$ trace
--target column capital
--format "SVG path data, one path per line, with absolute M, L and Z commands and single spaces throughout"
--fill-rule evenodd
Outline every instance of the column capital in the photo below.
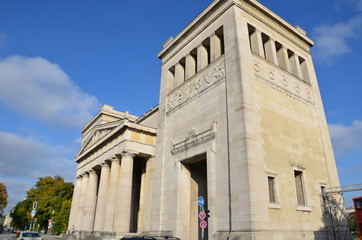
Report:
M 122 152 L 120 155 L 123 157 L 129 157 L 133 158 L 138 154 L 140 154 L 138 152 L 126 151 Z
M 102 168 L 106 167 L 110 168 L 109 164 L 108 164 L 105 162 L 104 162 L 100 164 Z
M 110 160 L 112 162 L 117 162 L 118 161 L 119 163 L 119 158 L 117 156 L 113 156 Z
M 202 48 L 206 48 L 205 47 L 201 42 L 196 48 L 198 49 Z

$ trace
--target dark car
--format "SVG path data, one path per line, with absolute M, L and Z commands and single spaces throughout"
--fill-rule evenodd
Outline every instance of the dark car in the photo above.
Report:
M 124 237 L 120 239 L 122 240 L 156 240 L 156 238 L 151 237 L 135 236 L 130 236 L 128 237 Z

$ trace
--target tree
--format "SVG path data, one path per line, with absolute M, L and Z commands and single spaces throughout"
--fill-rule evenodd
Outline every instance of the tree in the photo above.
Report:
M 350 231 L 355 232 L 357 232 L 357 223 L 356 214 L 357 213 L 353 212 L 349 214 L 348 219 L 348 223 L 350 230 Z
M 6 186 L 2 183 L 0 183 L 0 217 L 2 214 L 3 210 L 7 205 L 8 202 L 7 201 L 8 196 Z
M 52 227 L 52 233 L 60 234 L 66 231 L 69 218 L 70 207 L 73 191 L 73 183 L 65 182 L 63 178 L 59 176 L 55 176 L 54 178 L 48 177 L 39 178 L 34 187 L 27 191 L 27 198 L 16 206 L 14 212 L 11 216 L 16 227 L 23 228 L 26 226 L 30 226 L 30 223 L 35 221 L 36 217 L 36 225 L 34 230 L 48 229 L 48 223 L 50 219 L 53 224 Z M 35 219 L 31 219 L 30 213 L 33 208 L 33 203 L 37 201 L 36 214 Z M 26 223 L 24 227 L 24 222 Z

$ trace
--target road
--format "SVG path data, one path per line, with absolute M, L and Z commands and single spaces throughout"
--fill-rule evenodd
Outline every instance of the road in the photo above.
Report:
M 15 233 L 9 233 L 4 231 L 3 233 L 0 233 L 0 240 L 15 240 Z M 42 235 L 42 238 L 45 240 L 59 240 L 59 236 L 51 235 Z
M 0 240 L 12 240 L 15 238 L 12 238 L 16 236 L 14 235 L 16 234 L 12 233 L 2 232 L 4 233 L 0 233 Z

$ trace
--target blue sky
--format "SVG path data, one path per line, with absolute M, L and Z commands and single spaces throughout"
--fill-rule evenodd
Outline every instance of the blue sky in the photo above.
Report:
M 158 104 L 160 73 L 160 60 L 156 57 L 164 42 L 171 36 L 175 36 L 209 4 L 212 0 L 185 0 L 181 1 L 167 0 L 145 1 L 97 0 L 59 1 L 31 0 L 27 1 L 13 0 L 1 0 L 0 6 L 0 181 L 6 184 L 9 195 L 9 204 L 6 210 L 10 209 L 25 196 L 25 191 L 34 185 L 39 177 L 61 175 L 68 181 L 73 181 L 76 167 L 72 159 L 80 146 L 81 128 L 98 111 L 102 104 L 109 104 L 121 111 L 128 111 L 135 115 L 141 115 L 152 107 Z M 338 166 L 341 185 L 362 183 L 362 80 L 359 73 L 362 66 L 362 0 L 309 0 L 301 1 L 279 0 L 259 0 L 265 5 L 293 25 L 301 26 L 315 42 L 312 52 Z M 362 195 L 362 192 L 349 194 L 348 197 Z

